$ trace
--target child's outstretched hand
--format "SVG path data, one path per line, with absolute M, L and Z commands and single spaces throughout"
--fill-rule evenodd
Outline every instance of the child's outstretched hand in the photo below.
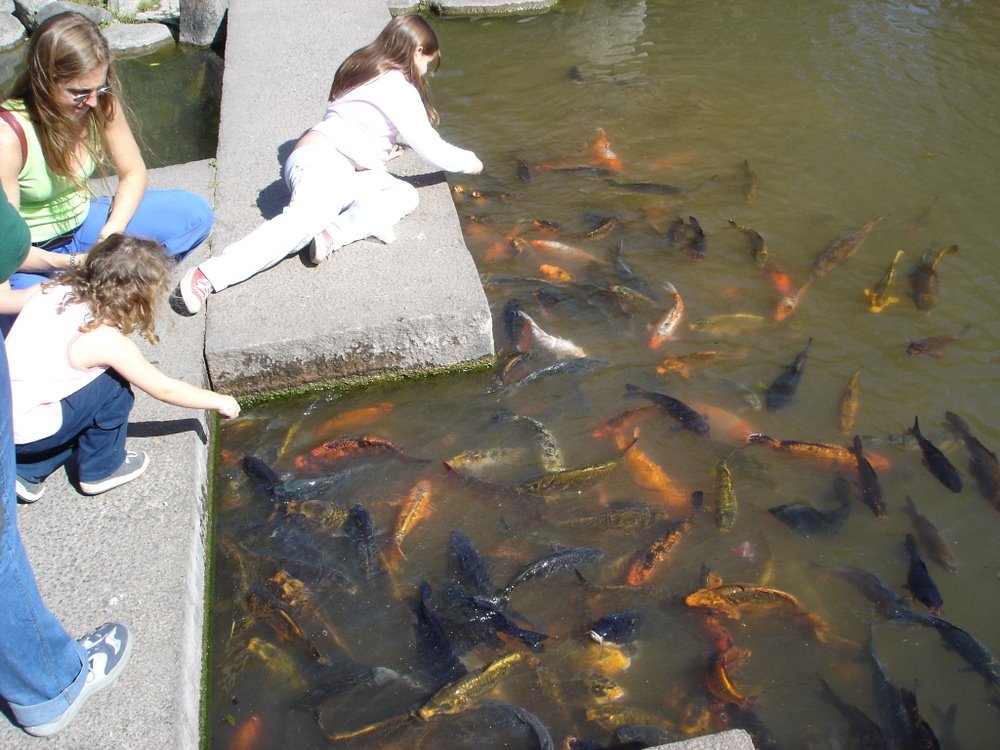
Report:
M 221 399 L 221 403 L 216 409 L 220 415 L 227 419 L 232 419 L 237 417 L 240 413 L 240 406 L 234 398 L 228 395 L 222 394 L 218 394 Z

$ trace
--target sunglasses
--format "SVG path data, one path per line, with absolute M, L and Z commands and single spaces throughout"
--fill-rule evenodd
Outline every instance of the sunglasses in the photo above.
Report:
M 113 84 L 108 84 L 96 89 L 87 90 L 82 93 L 76 94 L 71 97 L 74 104 L 81 104 L 88 100 L 92 95 L 96 98 L 111 92 L 113 88 Z

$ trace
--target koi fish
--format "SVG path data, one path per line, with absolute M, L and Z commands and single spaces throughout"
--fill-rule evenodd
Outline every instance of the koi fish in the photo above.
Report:
M 723 458 L 716 467 L 717 504 L 716 511 L 716 524 L 720 531 L 727 532 L 731 530 L 735 523 L 737 511 L 737 500 L 733 484 L 731 471 Z
M 442 688 L 431 697 L 416 713 L 421 720 L 426 721 L 441 714 L 455 714 L 472 708 L 478 700 L 494 690 L 501 681 L 509 676 L 522 665 L 533 665 L 538 660 L 522 651 L 514 651 L 503 656 L 484 667 L 449 685 Z
M 785 296 L 789 295 L 792 284 L 791 277 L 781 269 L 772 261 L 767 261 L 764 265 L 764 269 L 765 275 L 769 282 L 778 294 Z
M 916 439 L 922 451 L 922 461 L 932 474 L 947 488 L 955 493 L 960 493 L 963 487 L 963 483 L 961 478 L 954 466 L 948 459 L 931 441 L 924 437 L 919 428 L 918 418 L 916 416 L 910 432 Z
M 544 278 L 560 282 L 568 282 L 572 280 L 571 275 L 563 269 L 557 266 L 549 264 L 541 264 L 539 267 L 539 271 Z
M 637 396 L 645 398 L 653 402 L 661 411 L 679 422 L 681 426 L 703 437 L 709 437 L 710 427 L 708 422 L 704 415 L 698 412 L 680 400 L 666 394 L 650 391 L 633 384 L 626 384 L 626 396 Z
M 742 612 L 749 612 L 774 609 L 785 610 L 804 622 L 813 632 L 817 640 L 826 643 L 848 643 L 831 632 L 829 626 L 817 615 L 809 611 L 792 595 L 781 590 L 750 584 L 736 583 L 711 586 L 694 591 L 685 598 L 685 605 L 692 607 L 704 607 L 719 611 L 733 619 L 740 619 Z
M 680 216 L 669 226 L 667 233 L 668 246 L 672 249 L 678 248 L 684 251 L 692 260 L 699 261 L 704 259 L 707 251 L 707 240 L 704 232 L 698 220 L 693 216 L 689 216 L 687 224 Z
M 877 520 L 886 518 L 887 508 L 883 491 L 876 472 L 864 453 L 860 436 L 855 435 L 853 439 L 853 452 L 855 456 L 857 470 L 859 475 L 864 502 L 871 508 Z
M 955 342 L 965 335 L 970 329 L 971 325 L 966 325 L 957 335 L 946 335 L 924 338 L 926 339 L 910 341 L 905 352 L 911 356 L 920 356 L 925 355 L 934 358 L 941 358 L 942 354 L 941 349 L 945 346 Z
M 249 714 L 240 724 L 236 729 L 232 737 L 228 746 L 229 750 L 254 750 L 261 747 L 260 742 L 263 726 L 263 718 L 258 714 Z
M 798 308 L 799 303 L 811 286 L 813 278 L 811 278 L 797 290 L 781 298 L 774 309 L 773 316 L 774 320 L 779 322 L 784 320 L 795 312 Z
M 957 414 L 949 411 L 944 413 L 949 428 L 962 439 L 969 454 L 969 471 L 975 477 L 980 493 L 1000 511 L 1000 465 L 995 454 L 984 446 L 971 432 L 967 422 Z
M 671 512 L 678 513 L 690 513 L 691 509 L 689 496 L 678 489 L 676 485 L 667 473 L 635 444 L 627 450 L 625 461 L 633 480 L 638 486 L 656 493 Z M 627 440 L 624 435 L 618 434 L 615 439 L 619 449 L 625 451 L 627 444 Z M 638 428 L 635 433 L 636 438 L 638 434 Z
M 923 255 L 920 265 L 911 272 L 910 277 L 912 297 L 918 310 L 927 313 L 936 305 L 937 300 L 939 283 L 936 268 L 943 257 L 958 251 L 958 245 L 949 245 L 934 253 L 929 250 Z
M 722 408 L 700 402 L 690 402 L 691 407 L 706 417 L 712 434 L 715 438 L 728 440 L 740 443 L 744 442 L 748 434 L 756 433 L 756 429 L 740 417 Z
M 845 446 L 790 440 L 781 440 L 759 433 L 752 433 L 747 436 L 747 444 L 765 444 L 779 451 L 833 465 L 843 468 L 855 469 L 857 465 L 856 459 L 851 448 Z M 891 466 L 887 458 L 871 452 L 866 454 L 871 465 L 879 470 L 886 470 Z
M 714 350 L 692 352 L 680 355 L 673 355 L 666 358 L 655 368 L 657 373 L 661 375 L 677 374 L 687 379 L 693 370 L 710 365 L 718 359 L 723 358 L 722 352 Z
M 600 438 L 610 436 L 628 428 L 632 424 L 648 417 L 658 410 L 657 405 L 652 404 L 626 410 L 607 420 L 593 430 L 592 429 L 591 435 L 596 438 Z
M 957 559 L 950 546 L 933 523 L 925 516 L 919 513 L 911 497 L 907 495 L 905 499 L 905 509 L 911 520 L 920 542 L 934 560 L 946 570 L 951 573 L 956 572 L 958 566 Z
M 906 586 L 914 597 L 923 604 L 933 614 L 938 614 L 943 603 L 943 599 L 916 547 L 916 542 L 913 534 L 907 534 L 904 542 L 909 558 L 909 566 Z
M 744 695 L 735 687 L 728 673 L 731 665 L 744 661 L 751 655 L 751 651 L 741 648 L 733 647 L 725 650 L 713 652 L 708 661 L 706 676 L 706 685 L 710 693 L 717 699 L 724 703 L 742 706 L 749 705 L 751 700 L 749 696 Z
M 319 465 L 363 455 L 377 454 L 390 455 L 408 463 L 426 463 L 430 460 L 412 457 L 391 441 L 377 436 L 359 436 L 352 438 L 337 439 L 325 442 L 313 449 L 309 454 L 297 457 L 294 463 L 297 470 L 307 470 Z
M 767 244 L 763 237 L 754 229 L 737 223 L 734 219 L 730 218 L 728 222 L 731 226 L 743 233 L 748 239 L 750 244 L 751 258 L 756 265 L 763 267 L 768 262 L 769 250 Z
M 567 490 L 578 486 L 596 481 L 613 472 L 622 462 L 624 457 L 636 442 L 634 438 L 631 443 L 623 450 L 621 454 L 605 462 L 574 469 L 565 469 L 558 471 L 546 473 L 526 481 L 514 487 L 514 492 L 518 494 L 543 495 Z
M 553 240 L 534 239 L 527 242 L 530 246 L 548 254 L 576 261 L 592 263 L 597 263 L 606 265 L 607 261 L 603 260 L 580 248 L 566 243 Z
M 899 249 L 879 280 L 875 283 L 871 289 L 864 289 L 870 312 L 878 313 L 887 306 L 899 301 L 899 298 L 891 296 L 889 292 L 897 264 L 905 252 Z
M 586 353 L 583 349 L 567 339 L 557 337 L 546 332 L 527 314 L 519 309 L 517 313 L 527 324 L 526 328 L 522 329 L 521 336 L 518 343 L 520 348 L 524 349 L 528 341 L 538 346 L 560 358 L 567 357 L 585 357 Z
M 859 367 L 849 380 L 840 399 L 838 407 L 838 425 L 842 433 L 849 433 L 853 426 L 858 407 L 858 380 L 862 368 Z
M 805 367 L 812 342 L 811 336 L 802 351 L 798 353 L 792 362 L 788 365 L 784 369 L 765 391 L 765 403 L 768 411 L 775 411 L 784 407 L 790 403 L 797 388 Z
M 813 264 L 812 274 L 817 277 L 822 277 L 840 266 L 859 249 L 861 245 L 875 227 L 884 217 L 880 217 L 835 240 L 818 254 Z
M 410 491 L 400 507 L 391 537 L 391 544 L 388 559 L 388 566 L 393 569 L 398 569 L 400 560 L 405 558 L 401 546 L 403 541 L 409 533 L 428 514 L 431 495 L 431 484 L 425 480 L 420 480 Z
M 351 429 L 380 420 L 390 414 L 396 406 L 390 402 L 382 402 L 373 406 L 355 409 L 340 414 L 324 422 L 318 430 L 319 434 L 328 434 Z
M 667 282 L 664 286 L 671 297 L 671 303 L 658 319 L 654 325 L 651 337 L 648 345 L 650 349 L 657 349 L 660 345 L 671 337 L 679 324 L 684 308 L 684 303 L 679 293 L 671 283 Z
M 592 164 L 610 169 L 616 171 L 620 170 L 622 166 L 621 160 L 614 152 L 611 148 L 607 134 L 603 128 L 597 128 L 597 138 L 590 144 L 589 149 Z
M 748 313 L 729 313 L 703 318 L 690 323 L 689 328 L 697 332 L 713 335 L 736 335 L 749 332 L 763 325 L 766 321 L 764 316 Z
M 666 531 L 654 541 L 652 545 L 637 555 L 630 564 L 626 573 L 625 580 L 627 585 L 635 587 L 641 586 L 649 580 L 661 564 L 670 560 L 681 538 L 691 525 L 690 517 L 685 519 L 673 522 L 668 527 Z

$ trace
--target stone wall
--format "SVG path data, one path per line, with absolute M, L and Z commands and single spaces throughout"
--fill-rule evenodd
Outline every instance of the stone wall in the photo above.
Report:
M 0 50 L 13 48 L 22 43 L 36 26 L 52 15 L 70 10 L 82 13 L 101 25 L 113 48 L 117 53 L 144 54 L 163 46 L 179 42 L 195 46 L 208 47 L 220 41 L 223 37 L 228 0 L 102 0 L 90 3 L 57 0 L 0 0 Z

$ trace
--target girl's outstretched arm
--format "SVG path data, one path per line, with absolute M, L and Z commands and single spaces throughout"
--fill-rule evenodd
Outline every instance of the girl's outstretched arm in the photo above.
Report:
M 158 400 L 181 407 L 214 410 L 226 418 L 234 418 L 240 414 L 240 406 L 233 397 L 203 389 L 181 380 L 168 377 L 146 359 L 136 344 L 117 329 L 106 324 L 79 336 L 70 346 L 69 358 L 72 365 L 82 369 L 105 365 L 110 366 L 129 382 Z

